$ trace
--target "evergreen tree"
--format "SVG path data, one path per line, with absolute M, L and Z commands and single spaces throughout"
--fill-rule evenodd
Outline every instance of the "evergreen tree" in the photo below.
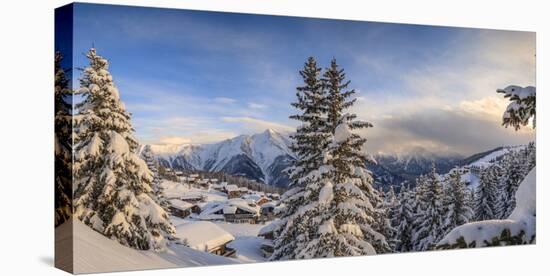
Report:
M 527 151 L 528 151 L 527 158 L 528 159 L 526 163 L 527 168 L 524 170 L 526 176 L 536 165 L 536 147 L 535 142 L 531 142 L 528 144 Z
M 461 179 L 461 174 L 456 167 L 451 173 L 445 187 L 445 193 L 444 204 L 446 211 L 446 215 L 443 227 L 445 234 L 449 232 L 456 227 L 469 222 L 473 216 L 473 210 L 469 207 L 468 197 L 470 196 L 464 183 Z
M 344 71 L 338 70 L 335 60 L 325 74 L 324 82 L 333 84 L 322 86 L 333 96 L 327 97 L 325 113 L 337 123 L 323 124 L 311 130 L 312 136 L 318 133 L 330 133 L 332 137 L 323 149 L 319 166 L 305 175 L 299 183 L 304 183 L 301 200 L 293 207 L 296 211 L 288 217 L 283 228 L 275 242 L 275 251 L 272 256 L 271 260 L 322 257 L 362 255 L 388 252 L 390 249 L 383 235 L 376 231 L 376 217 L 380 211 L 374 207 L 380 199 L 372 186 L 372 175 L 366 168 L 366 155 L 362 152 L 365 140 L 351 131 L 372 126 L 368 123 L 357 121 L 354 115 L 344 114 L 344 110 L 352 105 L 354 100 L 347 102 L 340 101 L 341 97 L 336 94 L 343 93 L 351 97 L 351 92 L 341 92 Z
M 342 118 L 344 118 L 349 122 L 354 122 L 358 125 L 349 126 L 353 129 L 373 127 L 370 123 L 360 122 L 362 121 L 354 121 L 356 119 L 356 114 L 349 114 L 345 115 L 344 112 L 354 104 L 356 100 L 355 98 L 349 100 L 355 93 L 354 89 L 350 90 L 346 90 L 350 83 L 350 81 L 345 81 L 345 74 L 343 69 L 339 69 L 335 59 L 331 60 L 330 67 L 326 69 L 322 79 L 323 85 L 327 91 L 326 101 L 328 102 L 327 111 L 327 126 L 333 134 L 335 130 L 341 123 Z M 357 142 L 365 142 L 365 140 L 361 140 L 356 138 Z
M 467 199 L 468 199 L 467 204 L 468 202 L 468 207 L 473 211 L 473 215 L 471 219 L 472 220 L 474 220 L 475 216 L 476 202 L 476 189 L 468 189 L 469 193 Z
M 134 137 L 130 117 L 119 97 L 119 93 L 108 70 L 109 64 L 107 60 L 97 54 L 93 48 L 86 54 L 90 65 L 83 70 L 79 91 L 84 99 L 77 105 L 78 113 L 75 117 L 77 124 L 75 141 L 76 145 L 75 159 L 75 180 L 77 184 L 75 207 L 75 214 L 78 218 L 98 232 L 127 246 L 143 250 L 153 249 L 162 251 L 169 240 L 174 239 L 175 230 L 166 213 L 151 196 L 153 176 L 146 163 L 136 154 L 138 143 Z
M 320 77 L 321 70 L 313 57 L 308 57 L 303 69 L 299 72 L 303 80 L 303 85 L 296 88 L 296 95 L 297 101 L 291 104 L 300 114 L 291 115 L 290 118 L 301 122 L 295 134 L 291 135 L 292 143 L 290 147 L 296 157 L 288 171 L 291 188 L 281 196 L 281 204 L 282 208 L 278 208 L 277 214 L 281 219 L 275 230 L 277 237 L 274 245 L 275 251 L 271 259 L 295 259 L 298 248 L 303 248 L 309 237 L 303 235 L 307 218 L 297 215 L 298 208 L 305 204 L 304 194 L 305 188 L 312 180 L 307 178 L 311 172 L 318 169 L 323 163 L 323 152 L 328 145 L 330 136 L 325 127 L 326 119 L 326 105 L 325 92 Z
M 435 168 L 435 164 L 433 164 L 431 172 L 425 177 L 421 178 L 420 186 L 416 188 L 419 190 L 418 198 L 419 204 L 417 208 L 417 214 L 414 223 L 415 227 L 413 235 L 414 245 L 415 251 L 420 251 L 431 250 L 436 243 L 443 237 L 444 211 L 442 202 L 443 196 L 442 186 Z
M 480 178 L 479 183 L 476 189 L 476 194 L 475 221 L 488 220 L 497 218 L 496 206 L 498 198 L 498 192 L 497 187 L 499 179 L 498 167 L 494 165 L 489 167 L 482 170 Z
M 499 187 L 501 198 L 497 207 L 497 212 L 496 214 L 498 218 L 507 218 L 511 213 L 515 207 L 515 194 L 521 182 L 526 175 L 524 165 L 526 160 L 522 160 L 520 153 L 513 152 L 506 155 L 502 161 L 503 165 L 503 170 L 505 173 L 499 181 L 500 183 Z M 496 169 L 493 173 L 499 173 Z
M 536 126 L 536 88 L 532 86 L 522 87 L 514 85 L 510 85 L 504 89 L 498 89 L 496 93 L 501 93 L 511 101 L 503 115 L 503 125 L 506 127 L 511 126 L 518 130 L 523 126 L 527 126 L 529 124 L 529 120 L 532 119 L 533 127 L 534 129 Z
M 55 76 L 54 103 L 55 113 L 54 118 L 55 136 L 55 227 L 61 224 L 72 216 L 72 153 L 72 109 L 71 100 L 72 92 L 70 88 L 70 82 L 66 75 L 66 73 L 61 64 L 63 58 L 61 52 L 55 52 L 55 66 L 54 70 Z
M 395 250 L 397 252 L 408 252 L 413 250 L 413 240 L 412 236 L 413 234 L 414 210 L 414 202 L 415 200 L 414 195 L 409 189 L 402 186 L 401 190 L 397 199 L 397 204 L 394 205 L 392 209 L 391 216 L 392 226 L 396 229 L 395 234 L 394 240 L 396 241 Z
M 377 232 L 381 233 L 385 237 L 391 251 L 394 252 L 398 241 L 397 238 L 397 230 L 392 223 L 391 217 L 392 218 L 396 217 L 394 213 L 397 205 L 400 203 L 395 193 L 393 186 L 390 186 L 389 190 L 385 194 L 381 188 L 378 194 L 383 196 L 383 200 L 374 203 L 375 207 L 380 211 L 375 212 L 375 223 L 373 226 Z
M 323 87 L 323 82 L 319 79 L 321 70 L 313 57 L 309 57 L 302 70 L 299 72 L 304 82 L 303 86 L 297 87 L 296 97 L 297 101 L 291 104 L 295 108 L 299 111 L 299 114 L 291 115 L 290 118 L 301 122 L 301 124 L 297 129 L 295 134 L 291 135 L 292 143 L 290 147 L 297 157 L 293 162 L 289 172 L 291 182 L 291 186 L 304 186 L 308 183 L 303 183 L 309 173 L 319 168 L 323 163 L 323 152 L 328 145 L 331 134 L 326 125 L 326 115 L 327 101 Z
M 150 145 L 146 145 L 143 150 L 141 154 L 142 158 L 146 163 L 149 169 L 153 175 L 153 179 L 151 183 L 151 187 L 153 191 L 155 201 L 167 212 L 169 212 L 169 201 L 165 198 L 163 188 L 161 185 L 161 180 L 159 174 L 159 167 L 158 163 L 155 159 Z

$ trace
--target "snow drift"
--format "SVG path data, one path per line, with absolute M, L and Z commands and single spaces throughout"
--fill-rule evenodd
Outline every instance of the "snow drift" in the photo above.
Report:
M 117 242 L 109 239 L 87 226 L 78 220 L 73 220 L 73 241 L 72 248 L 74 256 L 74 273 L 94 273 L 120 271 L 154 269 L 197 266 L 204 265 L 213 265 L 238 263 L 238 261 L 202 252 L 180 245 L 175 245 L 169 246 L 167 252 L 163 253 L 159 253 L 152 251 L 145 251 L 137 250 L 121 245 Z M 71 227 L 70 222 L 67 222 L 56 228 L 56 235 L 65 236 L 70 236 Z M 60 240 L 56 246 L 60 249 L 71 250 L 71 243 L 70 238 Z

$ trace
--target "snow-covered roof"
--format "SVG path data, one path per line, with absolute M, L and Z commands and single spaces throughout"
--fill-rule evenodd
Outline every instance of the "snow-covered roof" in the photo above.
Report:
M 172 199 L 168 201 L 170 203 L 172 207 L 182 210 L 186 210 L 194 206 L 195 205 L 181 200 L 179 199 Z
M 259 210 L 258 206 L 250 206 L 247 201 L 239 198 L 234 198 L 236 199 L 231 199 L 226 202 L 227 205 L 235 206 L 236 207 L 250 213 L 257 214 L 258 214 Z
M 269 224 L 268 224 L 259 230 L 258 235 L 260 236 L 265 235 L 269 233 L 274 231 L 274 229 L 275 229 L 282 223 L 281 220 L 277 219 L 275 220 L 274 220 Z
M 223 207 L 223 213 L 226 214 L 235 214 L 237 209 L 237 206 L 231 205 L 227 205 Z
M 233 184 L 229 185 L 228 186 L 227 184 L 226 189 L 228 192 L 237 191 L 239 190 L 238 186 L 237 186 Z
M 181 199 L 185 200 L 188 199 L 202 199 L 204 196 L 198 193 L 188 193 L 183 195 L 182 194 Z
M 241 187 L 240 186 L 239 191 L 247 192 L 248 190 L 249 189 L 245 187 Z
M 200 214 L 198 217 L 199 220 L 224 220 L 224 216 L 223 215 L 213 214 Z
M 203 251 L 207 251 L 216 248 L 229 242 L 235 239 L 232 235 L 215 224 L 207 221 L 197 221 L 186 223 L 177 227 L 177 237 L 183 240 L 187 241 L 187 243 L 191 248 Z
M 264 208 L 275 208 L 276 206 L 276 202 L 268 202 L 262 205 L 261 206 L 262 210 Z
M 225 202 L 218 202 L 206 205 L 203 209 L 204 210 L 201 214 L 201 217 L 213 214 L 221 210 L 222 210 L 223 214 L 234 214 L 239 209 L 252 214 L 258 215 L 259 211 L 258 206 L 250 206 L 246 200 L 235 198 L 237 199 L 231 199 Z
M 250 199 L 256 201 L 262 198 L 264 196 L 262 196 L 258 194 L 254 193 L 252 194 L 248 194 L 243 196 L 244 199 Z

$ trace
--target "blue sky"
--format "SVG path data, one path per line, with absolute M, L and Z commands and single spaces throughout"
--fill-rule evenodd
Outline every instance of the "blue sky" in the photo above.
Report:
M 434 151 L 467 154 L 497 145 L 523 143 L 534 139 L 534 132 L 526 130 L 518 133 L 499 127 L 500 114 L 506 103 L 495 93 L 496 89 L 510 84 L 535 85 L 535 34 L 529 33 L 331 20 L 177 10 L 82 4 L 76 4 L 74 20 L 74 63 L 77 68 L 87 66 L 84 54 L 93 44 L 99 53 L 111 61 L 110 70 L 127 108 L 132 114 L 137 137 L 142 143 L 208 143 L 242 134 L 258 133 L 268 127 L 287 132 L 297 125 L 287 117 L 294 112 L 289 104 L 295 98 L 295 87 L 301 84 L 298 73 L 307 57 L 314 56 L 324 68 L 333 56 L 345 70 L 359 99 L 354 111 L 363 119 L 370 121 L 376 126 L 365 133 L 370 150 L 378 152 L 401 152 L 421 147 Z

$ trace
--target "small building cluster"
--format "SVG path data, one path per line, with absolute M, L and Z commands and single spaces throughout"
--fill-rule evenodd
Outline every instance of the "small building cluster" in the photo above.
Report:
M 236 256 L 236 251 L 239 246 L 237 242 L 234 249 L 229 246 L 235 238 L 218 224 L 212 222 L 219 222 L 251 224 L 266 224 L 261 230 L 258 236 L 263 238 L 260 250 L 263 256 L 267 258 L 273 254 L 273 244 L 275 224 L 278 220 L 276 214 L 276 210 L 279 205 L 280 195 L 276 193 L 268 193 L 252 190 L 246 187 L 242 187 L 226 182 L 220 182 L 214 178 L 203 178 L 198 174 L 186 174 L 180 171 L 172 171 L 171 173 L 177 181 L 172 180 L 164 182 L 164 193 L 169 203 L 169 210 L 171 215 L 184 220 L 177 220 L 176 234 L 184 244 L 194 249 L 228 257 Z

